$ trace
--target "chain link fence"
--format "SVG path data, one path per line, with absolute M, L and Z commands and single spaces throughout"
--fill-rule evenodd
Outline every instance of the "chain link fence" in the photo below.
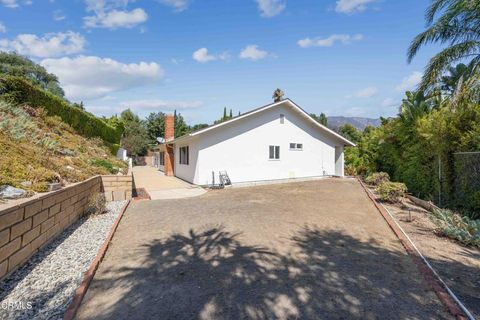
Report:
M 454 165 L 453 194 L 452 201 L 455 207 L 456 207 L 472 218 L 476 219 L 480 219 L 480 151 L 478 152 L 459 152 L 454 154 Z

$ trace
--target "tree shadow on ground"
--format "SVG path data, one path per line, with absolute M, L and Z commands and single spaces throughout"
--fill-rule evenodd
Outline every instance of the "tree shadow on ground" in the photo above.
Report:
M 305 226 L 290 238 L 288 253 L 273 252 L 265 248 L 242 243 L 242 234 L 229 232 L 222 225 L 200 230 L 190 230 L 188 234 L 173 234 L 168 238 L 155 241 L 146 245 L 149 255 L 140 267 L 119 267 L 114 270 L 107 270 L 110 277 L 95 280 L 96 294 L 108 294 L 108 288 L 121 288 L 124 292 L 117 303 L 98 307 L 94 319 L 352 319 L 440 319 L 448 317 L 443 306 L 438 301 L 435 295 L 423 282 L 406 254 L 402 251 L 389 251 L 373 241 L 362 242 L 340 231 L 327 231 L 311 226 Z

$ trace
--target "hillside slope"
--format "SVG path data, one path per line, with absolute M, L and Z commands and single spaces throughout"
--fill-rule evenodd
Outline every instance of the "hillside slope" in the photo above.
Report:
M 328 117 L 328 126 L 335 129 L 345 124 L 350 124 L 359 130 L 363 131 L 367 126 L 372 126 L 376 127 L 380 126 L 381 122 L 380 119 L 367 118 L 361 117 L 353 117 L 335 116 L 332 116 Z
M 107 146 L 100 138 L 87 138 L 78 134 L 73 128 L 65 123 L 57 116 L 48 116 L 46 111 L 41 108 L 33 108 L 26 105 L 18 105 L 0 100 L 0 149 L 2 154 L 0 158 L 0 185 L 9 185 L 31 191 L 42 192 L 47 190 L 49 182 L 61 182 L 67 184 L 81 181 L 98 174 L 114 174 L 127 171 L 127 166 L 124 162 L 116 160 Z

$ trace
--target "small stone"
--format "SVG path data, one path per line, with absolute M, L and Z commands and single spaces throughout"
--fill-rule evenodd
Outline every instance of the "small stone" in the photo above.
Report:
M 21 185 L 25 187 L 29 187 L 32 186 L 32 181 L 24 181 L 20 183 Z
M 7 185 L 2 185 L 4 186 L 0 186 L 0 199 L 15 199 L 22 198 L 27 196 L 27 191 Z
M 60 149 L 58 152 L 63 155 L 68 156 L 74 156 L 77 154 L 73 151 L 71 150 L 64 148 L 66 149 Z
M 48 191 L 53 191 L 61 189 L 61 183 L 49 183 L 48 186 Z

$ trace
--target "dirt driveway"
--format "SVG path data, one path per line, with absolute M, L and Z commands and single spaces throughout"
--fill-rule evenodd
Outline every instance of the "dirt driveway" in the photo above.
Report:
M 79 319 L 349 319 L 442 319 L 451 318 L 435 295 L 423 281 L 406 252 L 355 180 L 326 179 L 317 181 L 215 191 L 196 198 L 135 202 L 129 208 L 118 229 L 105 259 L 101 264 L 77 315 Z

